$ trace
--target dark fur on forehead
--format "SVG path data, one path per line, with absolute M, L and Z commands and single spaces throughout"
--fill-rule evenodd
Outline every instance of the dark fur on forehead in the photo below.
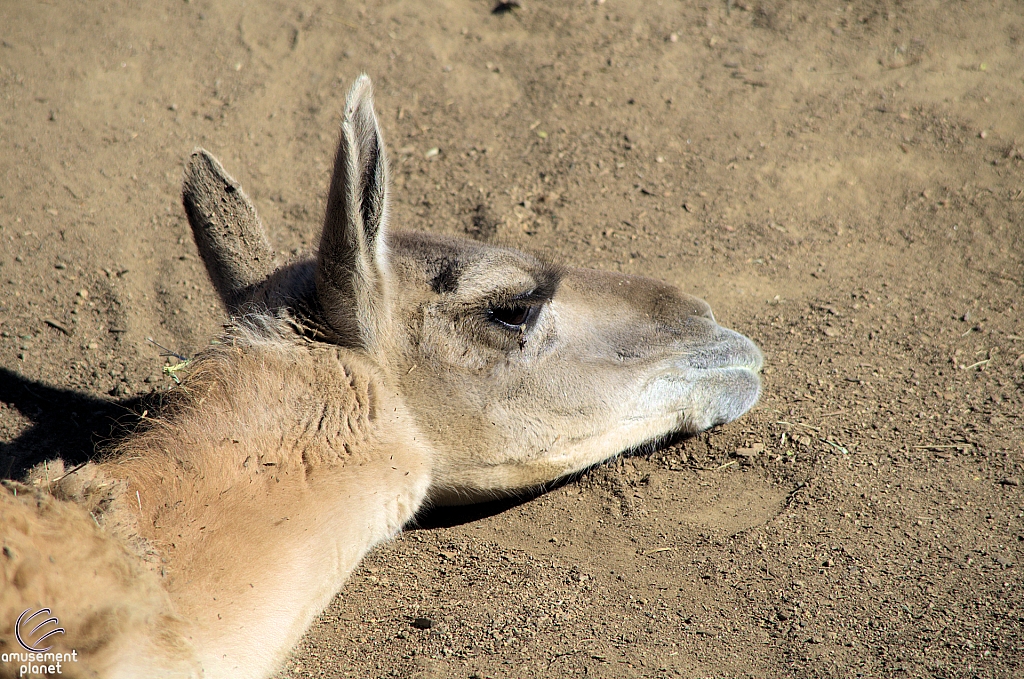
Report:
M 459 263 L 447 257 L 444 257 L 431 262 L 433 270 L 428 270 L 427 273 L 431 288 L 438 294 L 442 294 L 454 292 L 457 288 L 459 276 L 461 272 L 461 267 Z

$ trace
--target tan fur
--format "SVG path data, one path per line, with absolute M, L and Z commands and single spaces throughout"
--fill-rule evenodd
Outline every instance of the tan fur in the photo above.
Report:
M 249 199 L 210 154 L 197 149 L 186 171 L 184 203 L 210 277 L 234 320 L 220 343 L 194 359 L 184 383 L 168 394 L 163 410 L 99 461 L 71 471 L 57 459 L 34 469 L 25 483 L 8 482 L 0 492 L 0 652 L 18 652 L 13 626 L 22 610 L 49 607 L 67 632 L 50 638 L 54 652 L 77 652 L 77 661 L 64 667 L 63 677 L 264 677 L 271 674 L 370 547 L 398 532 L 426 502 L 465 502 L 543 484 L 674 432 L 698 431 L 736 418 L 751 407 L 759 395 L 760 352 L 749 340 L 716 324 L 706 304 L 652 279 L 553 266 L 517 251 L 419 233 L 387 231 L 387 167 L 368 80 L 363 76 L 349 95 L 318 257 L 275 268 L 261 223 Z M 17 664 L 0 664 L 0 677 L 15 676 Z

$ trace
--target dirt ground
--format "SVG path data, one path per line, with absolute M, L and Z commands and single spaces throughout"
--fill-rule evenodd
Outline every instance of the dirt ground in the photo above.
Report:
M 13 477 L 44 455 L 83 460 L 120 425 L 130 426 L 146 394 L 171 387 L 157 343 L 188 357 L 205 345 L 225 321 L 191 241 L 179 197 L 182 162 L 196 144 L 212 150 L 252 194 L 282 253 L 300 253 L 315 245 L 344 94 L 357 73 L 371 74 L 394 172 L 393 225 L 511 244 L 563 262 L 659 277 L 709 300 L 720 322 L 753 338 L 765 351 L 764 396 L 753 412 L 730 426 L 608 464 L 528 501 L 433 512 L 367 559 L 277 676 L 284 677 L 994 677 L 1024 677 L 1024 298 L 1024 12 L 1019 2 L 671 0 L 530 1 L 497 13 L 493 1 L 287 2 L 1 0 L 0 25 L 0 472 Z

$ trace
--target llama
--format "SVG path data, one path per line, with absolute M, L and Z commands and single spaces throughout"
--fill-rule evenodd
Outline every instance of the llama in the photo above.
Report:
M 631 448 L 681 432 L 697 432 L 735 419 L 751 408 L 759 397 L 761 353 L 748 338 L 717 325 L 707 304 L 653 279 L 555 265 L 511 249 L 418 232 L 391 231 L 388 224 L 388 168 L 368 77 L 361 76 L 348 94 L 318 252 L 313 258 L 278 265 L 252 202 L 212 155 L 197 148 L 187 164 L 182 197 L 199 252 L 232 321 L 223 339 L 194 358 L 185 379 L 166 395 L 161 411 L 98 460 L 70 470 L 58 459 L 37 466 L 23 482 L 6 481 L 0 493 L 0 677 L 17 676 L 33 648 L 45 652 L 37 661 L 63 661 L 62 675 L 105 678 L 266 677 L 275 670 L 370 548 L 394 535 L 427 503 L 465 503 L 530 489 L 592 466 Z

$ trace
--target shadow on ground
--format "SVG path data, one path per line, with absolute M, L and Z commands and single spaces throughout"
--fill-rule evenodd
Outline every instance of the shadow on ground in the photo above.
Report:
M 7 479 L 20 479 L 34 465 L 46 459 L 61 458 L 72 465 L 84 462 L 96 456 L 105 444 L 122 435 L 138 422 L 138 416 L 149 396 L 118 400 L 107 400 L 73 390 L 55 387 L 28 379 L 8 369 L 0 368 L 0 401 L 17 411 L 31 423 L 12 440 L 0 443 L 0 473 Z

